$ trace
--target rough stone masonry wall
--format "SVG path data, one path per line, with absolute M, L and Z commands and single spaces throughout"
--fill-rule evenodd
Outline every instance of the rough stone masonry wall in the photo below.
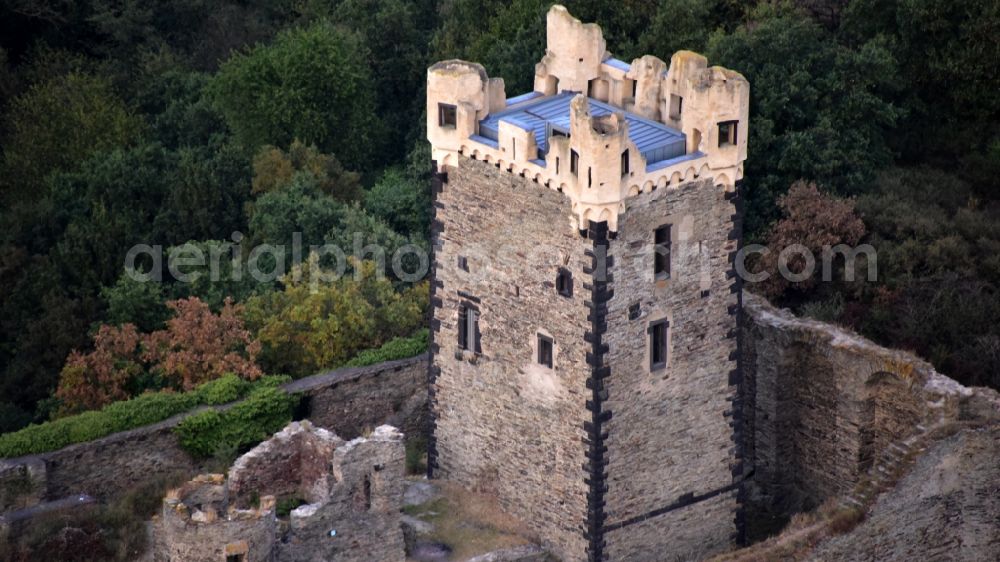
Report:
M 42 483 L 43 491 L 33 493 L 36 500 L 54 500 L 74 494 L 84 493 L 106 500 L 117 498 L 130 489 L 155 477 L 180 473 L 190 477 L 202 471 L 201 463 L 190 457 L 178 444 L 173 429 L 188 413 L 151 425 L 45 453 L 0 461 L 0 474 L 17 475 L 16 467 L 30 465 L 34 481 Z M 348 440 L 365 430 L 386 422 L 402 427 L 408 436 L 423 436 L 426 413 L 426 377 L 427 355 L 365 367 L 341 369 L 295 381 L 285 386 L 286 391 L 305 394 L 314 424 L 331 429 Z
M 746 432 L 747 461 L 754 472 L 750 488 L 748 517 L 785 516 L 811 507 L 851 489 L 867 469 L 865 458 L 880 454 L 887 445 L 916 431 L 917 423 L 927 426 L 945 420 L 961 419 L 974 403 L 973 391 L 936 372 L 932 366 L 909 353 L 883 348 L 854 334 L 828 324 L 794 317 L 788 310 L 777 310 L 760 297 L 744 292 L 743 369 L 750 390 L 744 414 L 753 430 Z
M 666 555 L 690 560 L 727 549 L 735 538 L 736 491 L 733 472 L 736 463 L 730 414 L 735 393 L 729 376 L 736 368 L 736 308 L 738 304 L 729 270 L 729 253 L 735 250 L 737 241 L 731 239 L 735 207 L 723 188 L 708 179 L 685 184 L 675 189 L 660 189 L 631 198 L 619 220 L 620 230 L 611 245 L 614 296 L 608 303 L 609 380 L 606 407 L 613 414 L 608 426 L 607 544 L 610 560 L 663 560 Z M 668 364 L 665 370 L 650 371 L 648 328 L 651 322 L 663 319 L 669 320 Z M 672 224 L 670 279 L 653 280 L 653 236 L 656 228 Z M 630 318 L 630 308 L 638 304 L 639 316 Z
M 439 232 L 435 248 L 436 280 L 432 328 L 439 353 L 435 357 L 434 409 L 436 413 L 436 476 L 497 495 L 503 508 L 525 521 L 557 555 L 566 560 L 584 559 L 585 543 L 581 527 L 587 515 L 583 423 L 590 418 L 586 409 L 589 345 L 584 339 L 588 311 L 585 305 L 590 293 L 582 284 L 591 277 L 583 271 L 592 261 L 584 253 L 594 245 L 572 225 L 570 202 L 564 195 L 483 162 L 462 157 L 457 168 L 448 168 L 448 177 L 435 201 Z M 459 352 L 457 341 L 458 306 L 464 300 L 480 309 L 481 355 Z M 541 330 L 554 339 L 554 367 L 550 369 L 536 364 L 536 336 Z M 560 296 L 553 286 L 560 265 L 572 273 L 573 297 Z M 529 263 L 547 257 L 554 258 L 549 265 L 536 266 Z M 457 267 L 459 256 L 467 259 L 468 272 Z
M 268 440 L 258 445 L 236 460 L 229 472 L 227 482 L 230 501 L 241 508 L 246 508 L 254 496 L 259 497 L 270 495 L 279 499 L 296 497 L 310 503 L 325 499 L 330 482 L 330 462 L 335 448 L 344 442 L 337 435 L 322 428 L 315 427 L 308 421 L 291 423 Z
M 272 562 L 277 529 L 273 497 L 262 497 L 259 509 L 224 511 L 225 492 L 223 475 L 201 475 L 176 490 L 163 501 L 159 519 L 154 524 L 155 539 L 153 557 L 156 562 L 215 562 L 228 560 L 228 555 L 242 555 L 245 562 Z
M 277 544 L 277 558 L 279 562 L 324 560 L 334 562 L 403 562 L 405 555 L 404 540 L 400 522 L 405 480 L 405 452 L 402 435 L 393 427 L 379 426 L 368 438 L 359 438 L 339 445 L 333 455 L 332 466 L 338 480 L 329 482 L 328 495 L 318 503 L 302 506 L 291 512 L 289 536 Z M 330 535 L 331 529 L 336 531 L 335 537 Z

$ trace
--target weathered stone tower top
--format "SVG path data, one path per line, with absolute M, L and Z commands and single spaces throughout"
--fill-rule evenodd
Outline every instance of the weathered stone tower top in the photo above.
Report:
M 582 23 L 557 4 L 547 12 L 547 53 L 536 66 L 533 92 L 507 99 L 502 78 L 489 78 L 482 65 L 455 60 L 434 64 L 427 72 L 427 129 L 434 159 L 440 168 L 458 165 L 458 154 L 482 160 L 567 194 L 573 203 L 576 227 L 585 230 L 589 221 L 606 221 L 613 232 L 627 197 L 699 178 L 712 177 L 713 183 L 731 191 L 741 177 L 746 156 L 749 85 L 741 74 L 719 67 L 709 67 L 706 58 L 690 51 L 675 52 L 669 64 L 649 54 L 628 63 L 610 57 L 599 25 Z

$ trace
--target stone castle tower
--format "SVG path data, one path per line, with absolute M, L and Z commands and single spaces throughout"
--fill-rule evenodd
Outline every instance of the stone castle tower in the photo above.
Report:
M 743 468 L 738 444 L 740 379 L 737 336 L 740 295 L 733 265 L 740 234 L 738 186 L 746 156 L 749 83 L 738 73 L 708 65 L 705 57 L 682 50 L 668 64 L 650 55 L 627 63 L 610 57 L 599 26 L 578 21 L 557 5 L 547 15 L 547 51 L 535 71 L 534 92 L 507 99 L 502 78 L 489 78 L 482 65 L 454 60 L 434 64 L 427 73 L 427 132 L 436 164 L 430 386 L 433 420 L 429 459 L 431 475 L 495 494 L 505 509 L 524 520 L 551 550 L 565 560 L 617 561 L 687 559 L 722 550 L 740 539 Z

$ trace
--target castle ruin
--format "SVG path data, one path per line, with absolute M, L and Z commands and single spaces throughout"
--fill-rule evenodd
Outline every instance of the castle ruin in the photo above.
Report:
M 482 65 L 454 60 L 433 65 L 427 77 L 427 135 L 437 167 L 434 208 L 430 395 L 433 424 L 429 458 L 430 475 L 496 494 L 503 508 L 529 523 L 555 555 L 567 560 L 661 560 L 664 552 L 694 558 L 728 549 L 741 539 L 741 483 L 745 475 L 740 451 L 738 342 L 739 286 L 732 267 L 740 236 L 739 184 L 746 156 L 749 85 L 740 74 L 707 64 L 705 57 L 682 50 L 668 64 L 650 55 L 627 62 L 610 57 L 599 26 L 579 22 L 559 5 L 547 14 L 547 51 L 535 69 L 534 91 L 507 99 L 502 78 L 489 78 Z
M 400 517 L 404 482 L 404 451 L 402 434 L 390 426 L 379 426 L 370 435 L 345 442 L 333 433 L 304 421 L 291 424 L 238 459 L 225 477 L 220 474 L 202 475 L 166 495 L 156 533 L 155 556 L 159 562 L 273 562 L 318 560 L 344 562 L 381 561 L 402 561 L 405 557 Z M 280 520 L 277 511 L 281 500 L 301 503 Z

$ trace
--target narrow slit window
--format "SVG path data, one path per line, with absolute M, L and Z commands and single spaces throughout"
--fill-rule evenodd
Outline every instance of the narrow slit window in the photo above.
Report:
M 657 279 L 667 278 L 670 276 L 671 246 L 671 225 L 663 225 L 655 230 L 654 237 L 654 273 Z
M 538 364 L 543 365 L 549 368 L 553 368 L 553 340 L 550 338 L 541 334 L 538 334 L 537 348 L 538 354 L 537 360 Z
M 588 175 L 587 173 L 588 179 L 588 188 L 592 187 L 592 168 L 588 167 Z
M 663 370 L 666 366 L 668 358 L 668 335 L 669 323 L 665 319 L 651 324 L 649 328 L 650 342 L 650 371 Z
M 443 128 L 455 128 L 457 125 L 457 107 L 454 105 L 439 103 L 439 126 Z
M 622 177 L 627 177 L 630 173 L 629 154 L 629 150 L 626 149 L 621 156 L 621 161 Z
M 479 352 L 479 334 L 478 323 L 479 311 L 467 304 L 463 304 L 459 307 L 458 330 L 458 345 L 460 349 Z
M 718 123 L 719 143 L 719 147 L 734 145 L 737 143 L 737 131 L 738 121 L 727 121 Z
M 566 268 L 560 268 L 557 274 L 555 285 L 558 294 L 565 297 L 571 297 L 573 293 L 572 275 Z
M 559 166 L 560 160 L 559 162 L 559 157 L 555 157 L 555 171 L 557 175 L 559 172 Z
M 571 149 L 570 156 L 571 161 L 570 164 L 570 170 L 573 175 L 578 175 L 579 157 L 578 153 L 574 150 Z
M 365 503 L 365 509 L 370 510 L 372 506 L 372 488 L 371 479 L 370 475 L 366 475 L 364 479 L 363 486 L 364 499 Z

